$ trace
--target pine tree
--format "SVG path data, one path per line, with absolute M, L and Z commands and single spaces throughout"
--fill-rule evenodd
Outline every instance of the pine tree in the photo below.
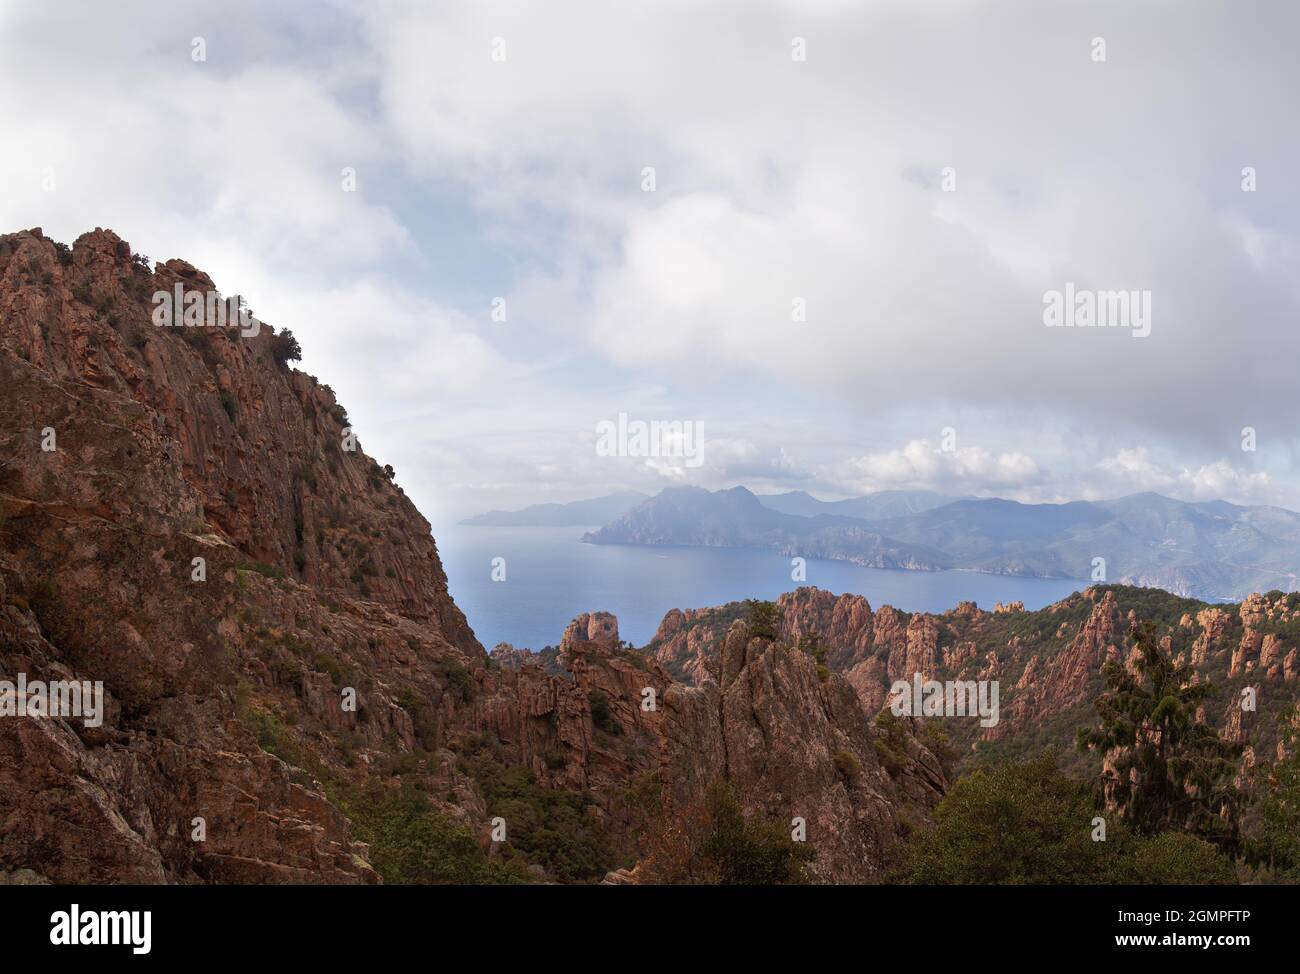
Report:
M 1101 752 L 1107 759 L 1101 778 L 1107 801 L 1137 833 L 1150 836 L 1165 830 L 1188 831 L 1202 836 L 1232 855 L 1236 853 L 1239 840 L 1238 817 L 1242 793 L 1232 784 L 1242 746 L 1224 739 L 1197 714 L 1202 704 L 1218 692 L 1210 682 L 1197 681 L 1191 665 L 1175 660 L 1161 647 L 1153 624 L 1134 628 L 1129 636 L 1137 653 L 1130 670 L 1122 661 L 1108 661 L 1102 671 L 1108 690 L 1093 704 L 1101 721 L 1099 727 L 1079 730 L 1079 747 Z
M 774 640 L 778 638 L 782 615 L 777 605 L 772 602 L 752 599 L 746 601 L 749 610 L 748 621 L 751 637 L 761 637 Z

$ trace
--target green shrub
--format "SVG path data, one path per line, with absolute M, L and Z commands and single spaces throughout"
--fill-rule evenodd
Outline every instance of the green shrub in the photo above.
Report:
M 446 683 L 448 693 L 459 702 L 467 704 L 473 702 L 477 695 L 477 684 L 471 671 L 462 664 L 454 660 L 443 660 L 435 669 Z
M 627 863 L 619 856 L 607 834 L 587 811 L 590 796 L 563 790 L 546 788 L 538 784 L 531 770 L 519 765 L 507 765 L 485 748 L 461 760 L 462 769 L 474 779 L 483 796 L 489 816 L 505 818 L 509 843 L 530 861 L 543 866 L 550 875 L 565 882 L 597 882 L 609 871 Z
M 440 725 L 436 713 L 427 701 L 408 688 L 404 688 L 398 698 L 398 702 L 411 718 L 414 735 L 418 744 L 428 750 L 434 750 L 439 746 L 440 736 Z
M 285 578 L 284 570 L 277 567 L 259 562 L 243 562 L 236 565 L 237 570 L 254 572 L 268 578 L 279 580 Z
M 1128 881 L 1139 884 L 1176 885 L 1236 885 L 1237 879 L 1232 862 L 1208 842 L 1191 834 L 1174 832 L 1166 832 L 1137 842 L 1132 858 L 1132 876 Z
M 820 666 L 824 665 L 831 648 L 828 644 L 823 641 L 818 633 L 810 632 L 802 635 L 799 639 L 796 648 L 813 657 Z
M 951 778 L 960 755 L 952 743 L 950 735 L 938 718 L 923 719 L 921 721 L 919 737 L 922 743 L 937 759 L 946 776 Z
M 860 761 L 854 753 L 846 750 L 840 750 L 834 754 L 832 759 L 838 773 L 850 783 L 854 783 L 860 778 L 863 769 Z
M 588 696 L 592 722 L 597 729 L 613 735 L 618 735 L 622 733 L 622 729 L 613 716 L 608 699 L 601 691 L 593 690 Z
M 304 758 L 294 742 L 291 734 L 280 720 L 273 714 L 267 711 L 250 709 L 242 712 L 239 717 L 244 724 L 254 735 L 260 748 L 291 765 L 302 767 Z
M 888 709 L 884 709 L 878 714 L 873 723 L 875 733 L 872 739 L 873 749 L 884 767 L 891 775 L 895 775 L 907 765 L 907 733 L 903 722 L 904 718 L 898 716 Z
M 1093 788 L 1062 773 L 1049 753 L 1035 759 L 982 768 L 956 782 L 935 811 L 935 826 L 912 836 L 896 878 L 908 883 L 948 885 L 959 884 L 1219 884 L 1236 882 L 1233 866 L 1214 846 L 1188 833 L 1166 832 L 1148 837 L 1137 837 L 1120 818 L 1099 809 Z M 1093 840 L 1098 817 L 1105 821 L 1105 840 Z
M 815 850 L 805 843 L 793 841 L 782 824 L 764 822 L 754 817 L 746 818 L 729 786 L 717 783 L 710 790 L 707 800 L 708 831 L 699 853 L 711 867 L 720 885 L 758 885 L 797 884 L 807 881 L 806 864 L 816 858 Z
M 460 884 L 517 884 L 529 882 L 521 864 L 490 859 L 467 827 L 430 806 L 427 797 L 413 787 L 405 786 L 398 792 L 375 785 L 363 792 L 347 791 L 334 795 L 335 801 L 352 821 L 358 838 L 370 845 L 370 862 L 388 885 Z

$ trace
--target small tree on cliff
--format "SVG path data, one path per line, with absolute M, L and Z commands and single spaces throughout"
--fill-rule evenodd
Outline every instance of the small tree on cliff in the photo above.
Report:
M 1195 832 L 1234 854 L 1237 847 L 1240 792 L 1232 783 L 1242 746 L 1225 740 L 1197 714 L 1201 705 L 1218 691 L 1210 682 L 1195 682 L 1191 665 L 1176 661 L 1160 645 L 1153 624 L 1134 628 L 1129 636 L 1137 652 L 1131 670 L 1122 661 L 1107 661 L 1102 671 L 1108 690 L 1093 704 L 1101 721 L 1098 727 L 1078 731 L 1079 748 L 1099 751 L 1107 760 L 1101 779 L 1107 799 L 1138 834 L 1152 835 L 1168 829 Z
M 814 658 L 818 664 L 824 664 L 831 649 L 830 645 L 823 641 L 819 633 L 812 631 L 803 634 L 799 637 L 796 648 Z
M 270 345 L 271 353 L 278 366 L 284 368 L 288 362 L 301 360 L 302 355 L 300 345 L 290 329 L 285 329 L 271 336 Z
M 760 637 L 777 640 L 781 619 L 781 612 L 774 602 L 750 599 L 746 601 L 749 611 L 747 621 L 751 637 Z

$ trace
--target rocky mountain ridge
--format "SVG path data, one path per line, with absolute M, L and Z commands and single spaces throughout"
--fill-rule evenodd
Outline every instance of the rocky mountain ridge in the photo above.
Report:
M 1156 590 L 1121 586 L 1094 586 L 1034 613 L 1020 605 L 998 606 L 991 612 L 966 602 L 943 614 L 907 613 L 886 605 L 874 611 L 865 597 L 803 587 L 778 598 L 780 638 L 793 643 L 812 634 L 829 646 L 825 663 L 853 686 L 865 710 L 874 713 L 885 704 L 891 684 L 920 673 L 924 679 L 998 680 L 1001 687 L 1001 718 L 995 727 L 981 728 L 972 720 L 950 722 L 953 735 L 968 757 L 977 751 L 1030 753 L 1034 747 L 1051 744 L 1070 754 L 1075 730 L 1092 719 L 1091 703 L 1101 688 L 1101 664 L 1126 655 L 1128 630 L 1139 621 L 1156 624 L 1164 645 L 1222 688 L 1211 722 L 1228 728 L 1235 739 L 1273 748 L 1271 716 L 1300 700 L 1300 595 L 1275 592 L 1253 595 L 1238 605 L 1210 605 Z M 748 611 L 742 602 L 720 607 L 668 612 L 645 652 L 685 683 L 703 679 L 715 667 L 719 646 L 733 620 Z M 1237 704 L 1242 688 L 1249 686 L 1258 694 L 1258 711 L 1245 713 Z

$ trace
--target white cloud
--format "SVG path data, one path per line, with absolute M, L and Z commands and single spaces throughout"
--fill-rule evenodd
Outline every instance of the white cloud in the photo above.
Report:
M 1094 493 L 1100 487 L 1103 496 L 1132 492 L 1153 491 L 1192 501 L 1223 499 L 1241 503 L 1276 503 L 1279 499 L 1276 485 L 1268 472 L 1243 470 L 1222 459 L 1193 468 L 1159 463 L 1147 447 L 1124 448 L 1096 463 L 1096 469 L 1103 477 L 1091 487 Z
M 1009 496 L 1019 496 L 1041 485 L 1044 477 L 1033 457 L 1017 452 L 995 453 L 981 447 L 964 446 L 945 451 L 941 444 L 920 439 L 908 442 L 901 448 L 864 455 L 850 459 L 836 472 L 840 482 L 853 491 L 861 493 L 887 489 L 927 489 L 953 494 L 1000 491 Z

